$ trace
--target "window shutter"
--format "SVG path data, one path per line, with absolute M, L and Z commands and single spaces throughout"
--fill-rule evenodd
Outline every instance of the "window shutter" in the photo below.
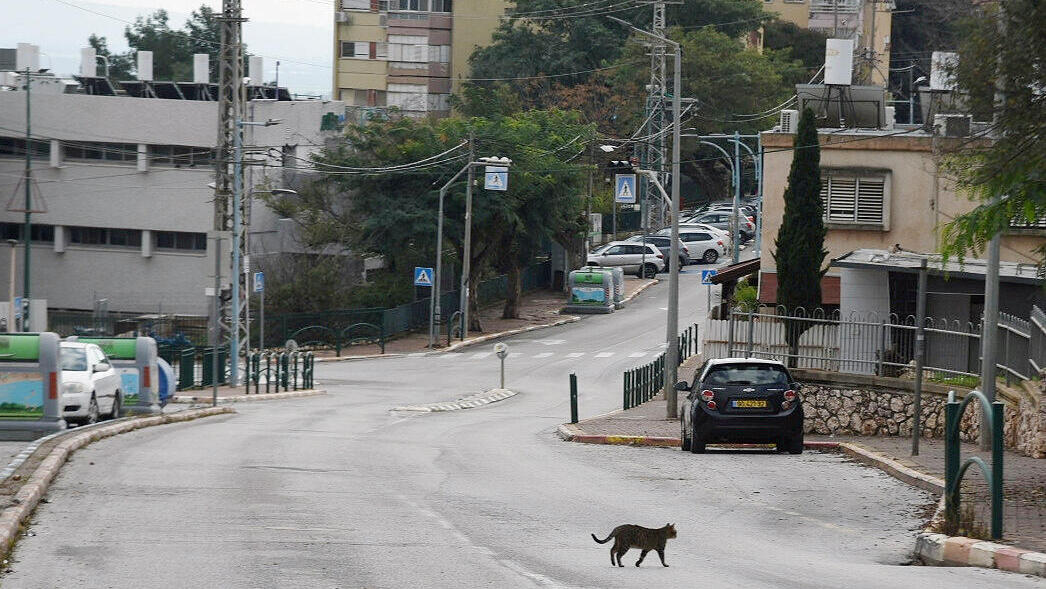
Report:
M 375 42 L 370 42 L 369 45 L 369 59 L 376 59 L 377 49 L 377 43 Z
M 378 0 L 370 0 L 370 10 L 373 11 L 378 11 L 379 7 Z
M 864 224 L 883 224 L 884 194 L 885 184 L 884 180 L 863 178 L 859 181 L 857 199 L 856 222 Z
M 821 189 L 820 193 L 822 208 L 822 218 L 827 219 L 829 207 L 828 201 L 830 182 L 830 177 L 826 175 L 823 175 L 821 181 Z
M 832 178 L 830 181 L 829 194 L 829 202 L 828 215 L 829 221 L 834 221 L 853 222 L 856 203 L 857 181 L 852 178 Z

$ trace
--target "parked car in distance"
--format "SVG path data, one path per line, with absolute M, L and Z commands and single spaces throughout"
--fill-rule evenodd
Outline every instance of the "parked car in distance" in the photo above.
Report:
M 708 264 L 715 263 L 721 255 L 725 255 L 727 250 L 722 237 L 706 230 L 681 227 L 679 231 L 680 240 L 686 245 L 691 254 L 693 259 Z M 659 235 L 671 235 L 671 228 L 660 230 Z
M 704 453 L 707 444 L 719 442 L 750 443 L 775 443 L 778 451 L 799 454 L 803 452 L 803 406 L 799 395 L 800 385 L 793 380 L 787 369 L 781 362 L 752 358 L 709 359 L 698 372 L 692 384 L 680 382 L 675 385 L 676 390 L 687 393 L 680 415 L 682 448 L 693 453 Z
M 95 344 L 75 342 L 60 342 L 60 362 L 62 374 L 61 404 L 63 417 L 68 423 L 88 424 L 97 422 L 100 416 L 111 418 L 119 417 L 122 401 L 122 395 L 120 388 L 121 378 L 99 346 Z
M 685 223 L 680 223 L 680 231 L 689 230 L 700 230 L 709 232 L 723 240 L 726 250 L 732 248 L 732 237 L 727 231 L 710 225 L 698 223 L 687 222 Z
M 732 211 L 710 211 L 695 218 L 693 222 L 707 224 L 728 231 L 732 230 L 731 221 Z M 738 230 L 743 241 L 750 239 L 755 234 L 755 227 L 753 223 L 739 214 L 740 217 Z
M 586 263 L 590 266 L 622 267 L 625 273 L 631 273 L 646 277 L 653 277 L 656 273 L 664 271 L 666 267 L 665 258 L 658 248 L 652 244 L 646 244 L 624 241 L 614 241 L 596 250 L 588 255 Z M 644 247 L 646 252 L 644 257 Z
M 645 236 L 646 242 L 655 245 L 664 256 L 666 260 L 670 260 L 670 246 L 671 242 L 670 233 L 665 235 L 649 235 Z M 689 249 L 684 242 L 680 239 L 679 248 L 679 261 L 680 267 L 686 266 L 692 262 L 690 255 Z M 636 235 L 624 240 L 630 242 L 638 242 L 642 243 L 644 240 L 644 235 Z

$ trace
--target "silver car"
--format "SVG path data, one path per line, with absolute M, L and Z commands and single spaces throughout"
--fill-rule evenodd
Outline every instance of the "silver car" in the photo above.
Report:
M 679 231 L 679 238 L 686 246 L 692 259 L 708 264 L 715 263 L 721 255 L 725 255 L 727 249 L 723 237 L 710 231 L 698 229 L 686 228 L 681 227 Z M 661 230 L 660 235 L 670 235 L 671 228 Z
M 650 278 L 666 269 L 665 257 L 656 246 L 650 243 L 646 244 L 624 241 L 611 242 L 589 254 L 586 261 L 589 266 L 622 267 L 625 273 L 630 273 Z
M 656 246 L 665 257 L 666 260 L 670 260 L 670 254 L 671 240 L 669 235 L 647 235 L 645 238 L 646 243 L 650 243 Z M 692 263 L 689 250 L 686 245 L 681 239 L 679 242 L 679 262 L 681 268 Z M 644 235 L 636 235 L 628 238 L 626 241 L 631 242 L 638 242 L 642 243 L 644 240 Z
M 733 229 L 731 221 L 732 211 L 712 211 L 703 214 L 693 219 L 693 222 L 707 224 L 724 230 L 731 231 Z M 739 213 L 738 218 L 739 225 L 738 228 L 742 241 L 750 239 L 755 234 L 755 226 L 745 217 Z

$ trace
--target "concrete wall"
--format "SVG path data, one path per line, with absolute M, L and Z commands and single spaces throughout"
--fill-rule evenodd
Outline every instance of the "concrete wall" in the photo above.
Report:
M 505 0 L 456 0 L 453 5 L 454 20 L 452 30 L 452 45 L 451 66 L 452 92 L 457 92 L 460 88 L 460 79 L 470 76 L 468 59 L 476 47 L 490 45 L 492 34 L 500 23 L 499 17 L 504 14 L 510 3 Z
M 890 312 L 888 273 L 883 271 L 845 268 L 841 270 L 840 317 L 845 318 L 853 317 L 859 321 L 873 323 L 877 320 L 888 320 Z M 873 325 L 856 325 L 849 329 L 841 331 L 839 342 L 841 359 L 858 361 L 845 363 L 849 371 L 870 374 L 875 373 L 877 342 L 881 332 Z
M 783 20 L 793 23 L 800 27 L 808 28 L 810 14 L 809 7 L 806 3 L 801 3 L 789 2 L 785 0 L 771 0 L 764 3 L 764 8 L 769 12 L 776 14 Z

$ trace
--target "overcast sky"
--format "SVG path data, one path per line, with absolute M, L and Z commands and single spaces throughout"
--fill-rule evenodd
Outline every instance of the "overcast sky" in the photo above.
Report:
M 0 47 L 14 48 L 18 42 L 38 44 L 41 52 L 41 66 L 62 75 L 70 75 L 79 71 L 79 50 L 87 45 L 87 39 L 92 33 L 107 37 L 110 49 L 117 53 L 128 49 L 123 33 L 128 22 L 162 8 L 168 11 L 172 28 L 181 29 L 192 11 L 205 4 L 220 12 L 221 0 L 106 0 L 102 3 L 77 0 L 13 0 L 3 2 L 3 14 L 0 18 Z M 252 54 L 264 56 L 265 81 L 273 81 L 279 59 L 279 83 L 294 93 L 330 95 L 332 80 L 332 54 L 333 0 L 241 0 L 244 16 L 250 20 L 244 24 L 244 41 Z

